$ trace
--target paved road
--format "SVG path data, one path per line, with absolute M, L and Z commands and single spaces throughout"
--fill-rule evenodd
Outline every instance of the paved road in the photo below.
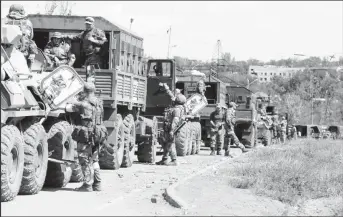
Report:
M 5 216 L 23 215 L 27 216 L 70 215 L 88 216 L 95 215 L 180 215 L 184 215 L 183 210 L 171 207 L 162 197 L 165 188 L 179 180 L 184 178 L 208 166 L 220 162 L 224 157 L 218 156 L 209 156 L 209 150 L 205 147 L 198 155 L 179 158 L 179 167 L 170 167 L 154 165 L 136 163 L 130 168 L 123 168 L 119 170 L 102 170 L 101 173 L 103 181 L 103 191 L 90 193 L 82 192 L 74 192 L 73 189 L 80 186 L 80 183 L 70 183 L 65 187 L 61 189 L 52 189 L 44 188 L 39 194 L 26 196 L 20 195 L 13 201 L 5 203 L 1 203 L 1 213 Z M 239 149 L 233 149 L 236 156 L 241 153 Z M 151 198 L 156 198 L 156 203 L 152 202 Z M 158 155 L 158 160 L 162 157 Z

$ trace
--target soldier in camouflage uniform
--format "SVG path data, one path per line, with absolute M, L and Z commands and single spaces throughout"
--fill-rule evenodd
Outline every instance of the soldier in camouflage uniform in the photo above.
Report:
M 33 40 L 33 26 L 30 20 L 27 19 L 27 15 L 25 11 L 23 6 L 19 4 L 14 4 L 10 6 L 9 13 L 2 21 L 2 24 L 12 25 L 16 25 L 20 27 L 23 36 L 22 37 L 20 41 L 20 42 L 16 48 L 22 52 L 26 58 L 29 69 L 31 69 L 31 67 L 34 61 L 36 53 L 37 54 L 38 54 L 38 50 L 37 46 Z
M 163 129 L 164 129 L 164 139 L 162 147 L 163 147 L 163 156 L 161 161 L 157 162 L 158 165 L 177 166 L 177 156 L 175 144 L 175 137 L 174 132 L 180 123 L 182 117 L 185 113 L 184 105 L 186 101 L 186 97 L 179 91 L 176 91 L 176 97 L 172 92 L 166 84 L 163 84 L 167 94 L 171 97 L 173 103 L 171 108 L 166 111 Z M 168 162 L 168 158 L 169 154 L 171 158 L 171 162 Z
M 107 40 L 104 31 L 101 30 L 97 28 L 95 28 L 94 23 L 94 19 L 91 17 L 87 17 L 85 20 L 86 30 L 83 31 L 79 34 L 75 36 L 68 36 L 69 39 L 74 40 L 80 40 L 82 43 L 82 50 L 85 57 L 85 61 L 84 66 L 85 67 L 89 65 L 96 65 L 100 67 L 102 66 L 102 58 L 101 49 L 103 45 Z
M 235 110 L 237 106 L 237 104 L 233 102 L 230 102 L 228 105 L 229 108 L 227 110 L 225 116 L 225 123 L 226 134 L 228 138 L 232 139 L 235 145 L 241 149 L 243 153 L 248 152 L 248 151 L 242 143 L 240 143 L 240 142 L 236 135 L 234 131 L 235 119 L 236 113 L 235 115 Z M 230 141 L 229 143 L 225 145 L 225 156 L 231 156 L 230 153 Z
M 223 155 L 222 151 L 224 143 L 225 130 L 223 124 L 224 126 L 225 120 L 225 113 L 222 109 L 222 106 L 219 104 L 216 105 L 216 110 L 211 113 L 210 116 L 211 129 L 210 130 L 211 141 L 210 145 L 211 151 L 210 155 L 215 155 L 215 151 L 217 151 L 217 155 Z
M 282 119 L 280 124 L 281 132 L 281 142 L 284 143 L 286 142 L 286 137 L 287 125 L 287 121 L 285 117 L 286 116 L 282 116 Z
M 57 67 L 61 65 L 66 65 L 73 66 L 73 65 L 75 61 L 76 60 L 75 55 L 70 53 L 70 44 L 66 43 L 61 33 L 60 32 L 56 32 L 52 34 L 51 39 L 48 43 L 44 49 L 44 53 L 48 56 L 51 62 L 51 66 L 53 67 Z
M 84 87 L 84 98 L 80 101 L 73 103 L 68 103 L 65 107 L 65 112 L 76 112 L 80 113 L 81 117 L 81 123 L 77 126 L 75 128 L 72 134 L 73 139 L 77 142 L 77 147 L 79 159 L 79 162 L 81 166 L 84 177 L 83 185 L 75 190 L 79 191 L 83 191 L 90 192 L 94 190 L 99 191 L 101 178 L 100 180 L 99 168 L 97 163 L 96 147 L 96 143 L 100 143 L 102 139 L 107 137 L 107 131 L 102 133 L 103 129 L 101 125 L 102 121 L 98 120 L 99 118 L 99 100 L 94 96 L 95 91 L 95 87 L 93 83 L 86 83 Z M 100 124 L 100 128 L 96 126 Z M 102 134 L 106 132 L 106 135 Z

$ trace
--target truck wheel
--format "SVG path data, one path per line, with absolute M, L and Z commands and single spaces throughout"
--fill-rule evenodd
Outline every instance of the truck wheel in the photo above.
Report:
M 190 136 L 191 140 L 191 155 L 195 155 L 196 154 L 197 146 L 196 136 L 196 132 L 194 129 L 191 133 L 191 138 Z
M 189 138 L 188 137 L 189 125 L 187 124 L 185 124 L 180 130 L 176 136 L 175 142 L 176 148 L 177 156 L 185 156 L 187 155 L 189 142 L 188 143 Z
M 48 155 L 48 146 L 46 134 L 44 127 L 40 123 L 36 123 L 29 126 L 25 129 L 23 134 L 25 143 L 24 148 L 25 157 L 24 158 L 24 167 L 23 176 L 20 189 L 19 194 L 28 195 L 37 194 L 42 188 L 44 184 L 45 178 L 47 173 Z
M 11 201 L 16 197 L 19 191 L 23 174 L 24 164 L 24 154 L 23 139 L 20 132 L 16 126 L 10 125 L 6 125 L 1 128 L 1 202 Z
M 72 138 L 71 133 L 72 135 L 72 127 L 68 122 L 64 121 L 60 121 L 54 124 L 53 124 L 48 133 L 48 140 L 49 152 L 52 152 L 51 158 L 58 159 L 62 159 L 64 147 L 66 151 L 66 155 L 71 155 L 75 156 L 74 152 L 75 150 L 75 143 Z M 45 186 L 52 187 L 56 187 L 58 188 L 63 187 L 69 183 L 72 174 L 72 170 L 70 166 L 65 165 L 52 162 L 48 162 L 48 168 L 46 177 L 45 182 Z
M 116 120 L 114 124 L 114 128 L 113 130 L 116 135 L 115 137 L 115 141 L 107 141 L 110 142 L 116 142 L 116 144 L 110 143 L 105 145 L 105 147 L 100 151 L 99 156 L 99 164 L 101 169 L 110 169 L 115 170 L 119 169 L 121 165 L 123 160 L 124 146 L 124 137 L 123 122 L 121 114 L 117 114 Z
M 157 150 L 156 149 L 158 142 L 158 121 L 156 117 L 153 117 L 153 126 L 151 130 L 151 138 L 147 138 L 143 144 L 140 144 L 138 145 L 137 156 L 139 162 L 150 163 L 154 164 L 156 161 L 156 154 Z
M 132 166 L 135 154 L 135 145 L 136 135 L 135 124 L 134 119 L 132 114 L 128 114 L 125 118 L 123 122 L 124 128 L 124 152 L 123 159 L 121 167 L 126 168 L 130 167 Z

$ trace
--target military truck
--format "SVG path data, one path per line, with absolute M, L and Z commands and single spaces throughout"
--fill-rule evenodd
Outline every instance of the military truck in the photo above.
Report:
M 187 98 L 186 106 L 191 107 L 193 96 L 196 96 L 195 91 L 189 93 L 179 82 L 180 78 L 176 76 L 176 72 L 175 61 L 170 59 L 155 59 L 153 60 L 149 60 L 147 64 L 147 76 L 148 82 L 146 111 L 142 112 L 142 116 L 139 128 L 143 129 L 146 124 L 150 126 L 149 133 L 151 132 L 151 126 L 155 126 L 155 132 L 156 130 L 161 133 L 152 133 L 157 136 L 148 141 L 155 141 L 154 144 L 162 143 L 163 137 L 163 129 L 162 131 L 164 113 L 171 106 L 171 98 L 166 95 L 164 91 L 160 89 L 160 84 L 165 83 L 175 92 L 178 87 Z M 187 114 L 187 123 L 182 127 L 177 135 L 175 143 L 176 143 L 177 156 L 182 156 L 199 153 L 200 149 L 201 129 L 199 116 L 191 112 L 196 110 L 190 109 Z M 151 148 L 156 146 L 147 145 L 140 148 L 150 149 L 145 152 L 146 156 L 148 159 L 155 154 L 156 150 L 150 150 Z M 146 141 L 144 130 L 140 130 L 136 141 L 142 142 Z M 200 113 L 204 110 L 201 106 L 196 108 Z M 197 99 L 202 99 L 199 94 Z M 147 154 L 152 153 L 154 154 Z
M 103 100 L 104 112 L 104 123 L 109 133 L 108 141 L 108 145 L 100 151 L 99 162 L 101 169 L 118 169 L 121 167 L 131 167 L 136 153 L 139 161 L 152 163 L 155 162 L 156 150 L 158 131 L 164 111 L 169 106 L 171 101 L 166 95 L 160 94 L 155 94 L 159 87 L 159 83 L 167 83 L 171 89 L 175 90 L 175 63 L 170 60 L 152 60 L 146 65 L 151 67 L 147 70 L 144 69 L 145 65 L 143 59 L 143 38 L 128 30 L 101 17 L 93 17 L 95 20 L 95 26 L 104 31 L 108 42 L 104 44 L 101 50 L 103 59 L 100 69 L 95 69 L 95 83 L 97 96 Z M 57 31 L 64 35 L 75 35 L 80 33 L 84 28 L 84 21 L 86 17 L 82 16 L 29 15 L 29 18 L 33 24 L 34 30 L 34 38 L 39 48 L 43 49 L 48 42 L 52 32 Z M 73 67 L 82 79 L 86 80 L 87 69 L 82 68 L 84 57 L 81 52 L 82 43 L 78 41 L 66 42 L 71 44 L 71 53 L 75 54 L 76 60 Z M 161 67 L 163 73 L 156 76 L 150 76 L 149 73 L 154 71 L 156 63 Z M 188 131 L 187 135 L 181 132 L 182 137 L 181 141 L 187 138 L 182 144 L 188 143 L 187 141 L 192 131 Z M 145 121 L 146 128 L 141 128 L 139 124 Z M 188 129 L 188 125 L 183 129 Z M 140 136 L 143 131 L 144 136 Z M 138 146 L 134 146 L 137 142 Z
M 18 194 L 37 194 L 43 186 L 62 187 L 68 183 L 72 174 L 70 164 L 75 162 L 76 146 L 71 137 L 72 127 L 72 119 L 66 112 L 55 109 L 70 100 L 83 89 L 84 82 L 74 69 L 68 66 L 62 66 L 51 72 L 44 72 L 44 56 L 40 50 L 36 58 L 35 63 L 30 73 L 25 57 L 16 47 L 20 40 L 22 35 L 20 28 L 14 25 L 2 25 L 1 30 L 1 150 L 1 201 L 12 201 Z
M 204 80 L 206 87 L 205 97 L 207 98 L 208 104 L 205 108 L 200 111 L 198 115 L 198 120 L 193 123 L 197 129 L 202 129 L 197 132 L 197 143 L 201 143 L 200 139 L 203 141 L 205 146 L 210 146 L 210 128 L 211 126 L 209 118 L 210 118 L 210 114 L 214 111 L 217 103 L 221 104 L 224 107 L 226 107 L 226 87 L 225 83 L 210 74 L 204 77 L 200 76 L 195 73 L 192 74 L 191 71 L 184 71 L 184 72 L 176 74 L 177 81 L 176 84 L 176 88 L 180 89 L 183 94 L 188 98 L 189 97 L 196 92 L 196 85 L 199 80 Z

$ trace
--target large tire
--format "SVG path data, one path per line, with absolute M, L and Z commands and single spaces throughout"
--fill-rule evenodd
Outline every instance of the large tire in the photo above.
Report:
M 186 156 L 188 152 L 188 148 L 189 142 L 188 143 L 189 137 L 188 139 L 189 133 L 189 125 L 187 124 L 185 124 L 180 130 L 176 136 L 175 142 L 176 148 L 177 156 Z
M 107 141 L 110 142 L 114 142 L 117 144 L 110 143 L 105 145 L 101 150 L 99 154 L 99 164 L 101 169 L 107 169 L 116 170 L 120 168 L 123 160 L 124 148 L 124 133 L 122 116 L 118 113 L 114 124 L 114 128 L 113 130 L 116 135 L 115 137 L 115 141 Z
M 72 127 L 68 122 L 64 121 L 60 121 L 52 125 L 49 131 L 48 136 L 48 140 L 49 152 L 53 151 L 51 157 L 55 159 L 62 159 L 63 153 L 63 147 L 66 147 L 66 155 L 70 155 L 75 156 L 75 143 L 72 138 L 71 133 L 72 135 Z M 45 182 L 45 186 L 50 187 L 54 187 L 58 188 L 66 186 L 69 182 L 71 178 L 72 172 L 72 168 L 69 166 L 52 162 L 48 162 L 48 168 L 46 177 Z
M 151 132 L 150 131 L 147 133 L 151 133 L 151 137 L 152 138 L 146 138 L 145 142 L 141 144 L 138 145 L 137 156 L 139 162 L 148 163 L 152 163 L 153 165 L 156 161 L 156 152 L 158 141 L 158 121 L 156 117 L 153 117 L 153 125 L 151 129 Z
M 24 140 L 25 144 L 24 149 L 25 156 L 24 161 L 24 168 L 22 180 L 20 189 L 19 194 L 30 195 L 37 194 L 43 187 L 47 172 L 48 158 L 48 145 L 46 133 L 44 127 L 39 123 L 31 124 L 30 122 L 28 127 L 24 127 Z
M 126 168 L 130 167 L 132 166 L 135 154 L 135 139 L 136 134 L 134 118 L 132 114 L 127 114 L 123 121 L 124 129 L 124 152 L 123 159 L 121 167 Z
M 16 197 L 19 191 L 23 174 L 24 164 L 24 154 L 23 139 L 20 132 L 17 127 L 12 125 L 8 125 L 1 128 L 1 202 L 11 201 Z

